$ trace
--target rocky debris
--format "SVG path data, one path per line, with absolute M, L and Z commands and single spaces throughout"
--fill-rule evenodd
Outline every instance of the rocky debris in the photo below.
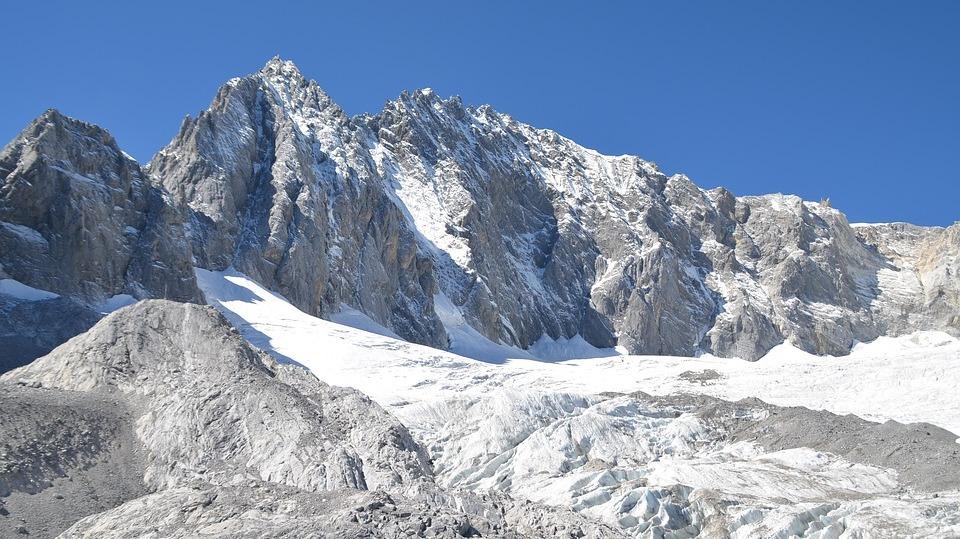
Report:
M 752 440 L 769 450 L 798 447 L 808 447 L 840 456 L 850 461 L 896 470 L 901 485 L 925 492 L 960 490 L 960 448 L 957 443 L 958 435 L 926 423 L 901 424 L 893 420 L 877 424 L 852 415 L 842 416 L 823 411 L 817 411 L 799 407 L 781 408 L 763 405 L 770 412 L 766 419 L 737 428 L 731 436 L 731 440 Z
M 69 538 L 193 537 L 199 535 L 206 537 L 356 537 L 385 538 L 414 537 L 457 538 L 468 537 L 534 538 L 539 537 L 577 538 L 628 537 L 611 528 L 587 522 L 572 513 L 542 508 L 518 515 L 511 501 L 508 506 L 492 505 L 489 499 L 480 506 L 469 506 L 459 509 L 375 491 L 340 490 L 321 492 L 307 492 L 280 485 L 255 481 L 236 481 L 225 487 L 197 484 L 169 489 L 138 499 L 112 510 L 81 520 L 60 537 Z M 566 516 L 546 523 L 537 519 L 545 514 Z M 471 511 L 481 508 L 489 517 Z
M 711 369 L 706 369 L 702 371 L 686 371 L 680 374 L 679 379 L 697 383 L 701 385 L 708 385 L 721 378 L 723 376 L 715 370 Z
M 24 533 L 32 537 L 53 537 L 82 517 L 107 510 L 147 493 L 142 477 L 146 465 L 140 443 L 134 433 L 134 421 L 138 413 L 130 408 L 125 400 L 112 397 L 28 387 L 0 382 L 0 407 L 4 415 L 0 425 L 0 538 Z
M 369 400 L 354 391 L 326 386 L 302 369 L 275 363 L 269 356 L 251 347 L 213 308 L 151 299 L 110 314 L 93 328 L 27 366 L 5 374 L 1 379 L 48 388 L 124 396 L 145 410 L 137 422 L 137 433 L 149 455 L 145 481 L 152 488 L 165 488 L 194 477 L 230 477 L 239 471 L 265 480 L 313 490 L 339 488 L 388 488 L 429 476 L 429 465 L 402 425 Z
M 692 413 L 705 420 L 729 442 L 747 441 L 757 444 L 769 452 L 795 448 L 810 448 L 842 457 L 852 462 L 896 470 L 899 484 L 921 492 L 931 493 L 960 490 L 960 447 L 956 442 L 959 436 L 942 428 L 925 423 L 901 423 L 891 420 L 880 424 L 852 415 L 838 415 L 827 411 L 798 407 L 779 407 L 754 399 L 731 402 L 700 395 L 679 395 L 655 397 L 640 393 L 633 396 L 658 407 Z

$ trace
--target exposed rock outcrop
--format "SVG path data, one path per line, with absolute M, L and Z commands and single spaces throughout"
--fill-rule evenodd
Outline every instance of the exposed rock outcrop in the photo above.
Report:
M 51 109 L 35 120 L 0 152 L 0 279 L 10 279 L 61 297 L 32 302 L 0 293 L 0 346 L 0 373 L 28 362 L 89 327 L 102 316 L 102 305 L 119 294 L 136 298 L 167 298 L 179 301 L 203 302 L 193 274 L 190 249 L 183 231 L 181 212 L 169 202 L 162 190 L 148 181 L 136 161 L 122 152 L 111 135 L 99 127 L 71 119 Z
M 142 173 L 136 161 L 122 152 L 111 135 L 99 127 L 66 117 L 54 110 L 49 110 L 34 121 L 0 152 L 0 262 L 3 274 L 29 286 L 92 302 L 99 302 L 119 294 L 128 294 L 137 298 L 160 297 L 183 301 L 202 301 L 193 274 L 189 249 L 185 240 L 179 215 Z
M 196 262 L 203 268 L 221 270 L 231 265 L 284 295 L 306 312 L 322 315 L 339 310 L 341 302 L 356 307 L 411 341 L 443 347 L 447 344 L 446 335 L 432 305 L 436 284 L 431 259 L 420 252 L 415 233 L 387 193 L 351 120 L 313 81 L 307 81 L 292 64 L 273 60 L 258 73 L 226 83 L 206 112 L 185 120 L 177 137 L 149 163 L 149 171 L 178 201 L 192 210 L 189 228 Z
M 148 179 L 103 130 L 48 111 L 0 153 L 0 275 L 89 304 L 117 294 L 199 301 L 191 265 L 219 271 L 231 266 L 281 294 L 308 313 L 327 317 L 348 304 L 409 341 L 448 348 L 462 323 L 497 343 L 527 348 L 541 340 L 581 337 L 596 347 L 621 346 L 631 353 L 683 355 L 706 353 L 755 359 L 785 340 L 816 354 L 845 354 L 854 343 L 928 328 L 960 334 L 959 225 L 944 229 L 895 224 L 851 226 L 842 213 L 828 206 L 781 195 L 738 197 L 723 189 L 703 190 L 682 175 L 667 176 L 654 164 L 632 156 L 604 156 L 547 130 L 533 128 L 487 106 L 467 107 L 458 98 L 442 99 L 429 89 L 403 94 L 379 113 L 351 118 L 291 63 L 274 58 L 258 73 L 229 81 L 197 119 L 187 117 L 176 137 L 147 165 Z

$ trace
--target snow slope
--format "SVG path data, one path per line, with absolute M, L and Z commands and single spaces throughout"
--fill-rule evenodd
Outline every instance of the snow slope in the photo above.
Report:
M 546 362 L 534 359 L 525 351 L 516 350 L 518 357 L 499 364 L 478 360 L 388 337 L 390 332 L 356 311 L 334 316 L 338 324 L 307 315 L 236 271 L 216 272 L 197 269 L 198 281 L 207 298 L 261 348 L 301 364 L 329 383 L 354 387 L 383 403 L 411 402 L 471 393 L 482 394 L 491 387 L 540 388 L 583 394 L 642 391 L 656 395 L 684 392 L 702 393 L 732 401 L 752 396 L 779 406 L 803 406 L 880 421 L 929 422 L 956 433 L 960 431 L 960 400 L 955 395 L 960 383 L 960 340 L 939 332 L 922 332 L 906 337 L 882 338 L 856 346 L 848 357 L 814 356 L 783 343 L 757 363 L 709 356 L 690 358 L 659 356 L 619 356 Z M 465 344 L 463 348 L 480 348 L 480 344 Z
M 782 344 L 757 363 L 733 359 L 624 356 L 545 361 L 532 358 L 479 360 L 399 340 L 356 311 L 339 315 L 336 320 L 364 328 L 359 329 L 309 316 L 236 271 L 214 272 L 197 269 L 198 282 L 208 301 L 226 315 L 250 341 L 283 360 L 300 363 L 327 383 L 357 388 L 391 410 L 430 452 L 439 482 L 446 487 L 501 491 L 518 498 L 568 507 L 638 535 L 669 532 L 676 538 L 710 533 L 711 515 L 724 514 L 722 532 L 735 537 L 777 536 L 840 537 L 877 529 L 918 531 L 928 536 L 960 535 L 959 493 L 939 493 L 936 498 L 903 487 L 895 470 L 852 462 L 836 455 L 805 447 L 770 450 L 748 440 L 728 443 L 723 421 L 760 420 L 769 412 L 746 404 L 721 408 L 719 422 L 679 400 L 661 402 L 634 394 L 695 393 L 733 400 L 756 396 L 770 404 L 808 407 L 877 420 L 926 421 L 960 433 L 960 406 L 954 390 L 960 382 L 960 342 L 944 334 L 928 333 L 858 345 L 851 355 L 839 358 L 813 356 Z M 483 342 L 461 343 L 464 349 L 482 349 Z

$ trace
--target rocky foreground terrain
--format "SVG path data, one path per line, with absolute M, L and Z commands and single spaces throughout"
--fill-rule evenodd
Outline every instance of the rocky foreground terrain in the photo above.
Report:
M 251 346 L 212 308 L 164 301 L 147 301 L 111 314 L 87 332 L 26 367 L 9 372 L 0 379 L 5 414 L 0 459 L 0 497 L 2 536 L 63 537 L 384 537 L 548 536 L 560 533 L 573 537 L 615 537 L 618 532 L 568 511 L 515 502 L 509 498 L 443 491 L 437 488 L 427 453 L 394 418 L 357 391 L 327 386 L 301 368 L 279 364 Z
M 769 405 L 757 400 L 731 402 L 701 395 L 654 397 L 643 393 L 586 395 L 563 393 L 488 391 L 479 400 L 462 391 L 457 398 L 426 401 L 398 414 L 417 424 L 417 434 L 357 390 L 328 386 L 300 366 L 281 364 L 250 344 L 213 308 L 151 299 L 117 311 L 43 358 L 0 377 L 4 420 L 0 426 L 0 536 L 9 537 L 591 537 L 949 536 L 960 531 L 960 460 L 956 435 L 929 424 L 873 423 L 851 416 Z M 549 493 L 570 489 L 570 502 L 559 503 Z

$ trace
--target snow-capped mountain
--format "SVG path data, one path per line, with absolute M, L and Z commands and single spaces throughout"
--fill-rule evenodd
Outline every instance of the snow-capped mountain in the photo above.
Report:
M 256 74 L 227 82 L 207 111 L 185 121 L 178 136 L 148 165 L 149 174 L 191 212 L 190 233 L 197 265 L 216 270 L 234 266 L 314 314 L 328 315 L 349 304 L 409 340 L 445 348 L 452 325 L 464 324 L 495 342 L 526 349 L 541 340 L 582 338 L 598 348 L 621 346 L 629 352 L 680 355 L 711 354 L 755 359 L 785 339 L 813 353 L 845 353 L 854 343 L 923 328 L 958 332 L 957 229 L 849 225 L 839 210 L 784 195 L 737 198 L 722 188 L 704 192 L 683 175 L 665 176 L 654 164 L 632 156 L 606 157 L 548 130 L 535 129 L 487 106 L 465 107 L 458 98 L 442 99 L 429 89 L 402 95 L 376 115 L 350 118 L 292 63 L 275 58 Z
M 788 196 L 735 197 L 725 189 L 702 190 L 683 175 L 665 176 L 654 164 L 632 156 L 606 157 L 548 130 L 537 129 L 487 107 L 466 107 L 458 98 L 442 99 L 429 89 L 404 94 L 373 116 L 350 117 L 290 62 L 274 58 L 259 73 L 227 82 L 204 113 L 185 120 L 178 135 L 145 167 L 150 182 L 104 130 L 49 112 L 29 126 L 2 154 L 2 271 L 19 282 L 86 301 L 118 294 L 197 301 L 189 264 L 216 271 L 233 266 L 311 313 L 329 317 L 348 305 L 411 341 L 447 349 L 465 334 L 478 333 L 494 343 L 525 349 L 542 342 L 581 339 L 598 348 L 620 347 L 627 352 L 691 356 L 703 353 L 756 359 L 784 340 L 815 354 L 843 354 L 856 342 L 923 329 L 960 333 L 960 286 L 957 279 L 960 229 L 895 225 L 850 225 L 837 209 Z

